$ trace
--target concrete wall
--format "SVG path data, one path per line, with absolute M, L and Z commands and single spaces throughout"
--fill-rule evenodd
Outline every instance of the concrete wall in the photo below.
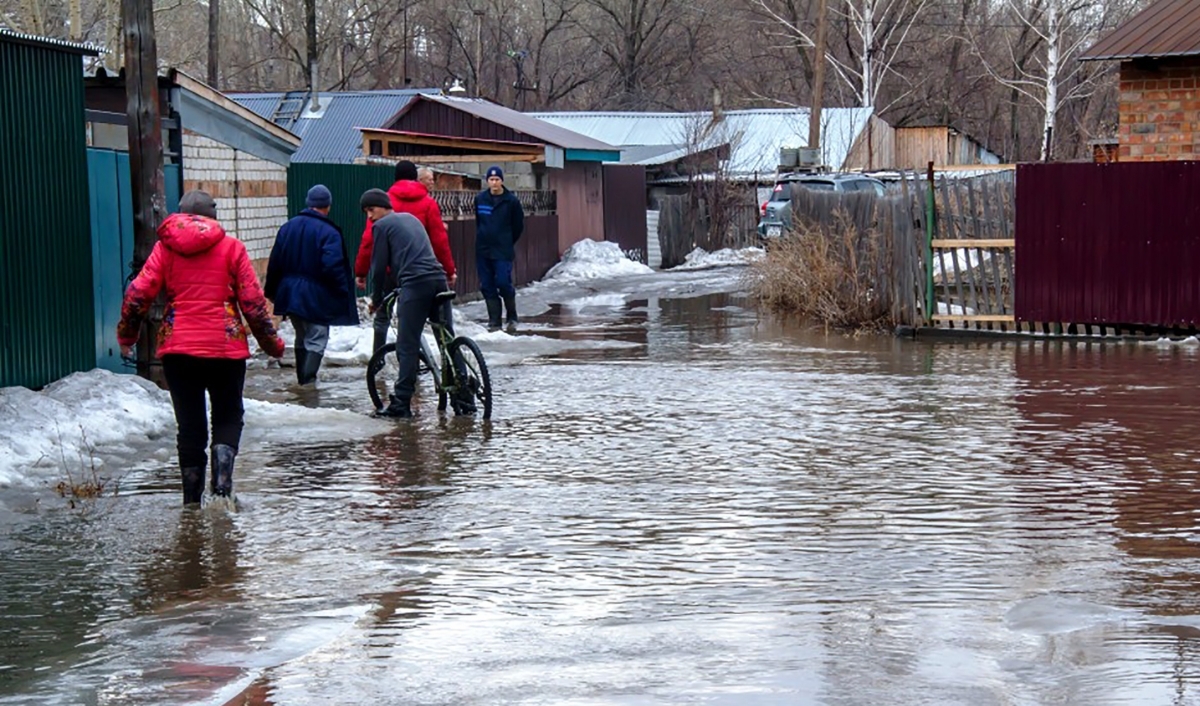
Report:
M 183 172 L 184 190 L 201 189 L 211 193 L 217 202 L 218 218 L 227 232 L 245 244 L 258 272 L 262 277 L 278 228 L 288 219 L 287 198 L 287 167 L 252 156 L 216 141 L 184 130 L 183 143 Z
M 1122 62 L 1120 72 L 1119 115 L 1119 161 L 1149 161 L 1194 160 L 1200 157 L 1200 56 L 1160 60 L 1151 67 L 1136 68 L 1133 62 Z

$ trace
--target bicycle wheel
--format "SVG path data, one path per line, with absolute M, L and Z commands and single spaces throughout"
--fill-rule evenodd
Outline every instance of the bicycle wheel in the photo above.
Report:
M 367 366 L 366 378 L 369 395 L 377 411 L 386 407 L 395 382 L 398 376 L 398 364 L 395 353 L 396 343 L 387 343 L 373 354 Z M 441 369 L 425 340 L 422 336 L 418 372 L 418 379 L 424 372 L 430 372 L 434 387 L 439 395 L 439 409 L 444 409 L 446 395 L 440 383 L 438 371 Z
M 375 351 L 369 361 L 366 370 L 366 381 L 369 394 L 376 411 L 382 410 L 386 405 L 385 401 L 390 393 L 397 374 L 397 365 L 395 361 L 395 343 L 388 343 Z
M 458 360 L 460 356 L 467 369 L 467 378 L 465 382 L 471 391 L 478 406 L 482 406 L 482 419 L 490 419 L 492 411 L 492 390 L 489 373 L 482 353 L 478 346 L 472 339 L 462 336 L 453 340 L 450 344 L 448 352 L 451 360 Z M 455 374 L 455 382 L 456 386 L 464 384 Z

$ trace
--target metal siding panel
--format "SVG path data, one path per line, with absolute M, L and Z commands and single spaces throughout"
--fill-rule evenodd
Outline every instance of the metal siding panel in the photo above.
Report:
M 0 307 L 5 333 L 4 363 L 0 368 L 0 386 L 17 385 L 39 387 L 73 372 L 89 369 L 95 365 L 95 338 L 88 186 L 83 113 L 83 88 L 79 53 L 0 41 L 0 153 L 5 155 L 5 171 L 11 177 L 0 183 L 0 239 L 4 240 L 0 276 L 4 300 Z
M 1161 162 L 1145 163 L 1020 165 L 1017 174 L 1017 265 L 1014 299 L 1018 321 L 1166 326 L 1193 326 L 1200 322 L 1200 293 L 1193 273 L 1200 270 L 1200 203 L 1191 197 L 1200 186 L 1200 162 Z
M 604 227 L 604 236 L 606 240 L 618 243 L 623 251 L 640 253 L 643 263 L 648 259 L 645 171 L 643 166 L 604 165 L 603 169 Z

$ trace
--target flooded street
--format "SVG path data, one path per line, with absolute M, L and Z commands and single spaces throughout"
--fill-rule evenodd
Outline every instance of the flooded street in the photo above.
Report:
M 491 366 L 496 408 L 492 422 L 440 417 L 426 395 L 412 424 L 372 421 L 361 366 L 328 367 L 316 391 L 294 389 L 291 369 L 256 370 L 248 378 L 249 398 L 337 411 L 338 416 L 306 415 L 291 428 L 261 428 L 250 414 L 236 478 L 240 509 L 182 510 L 167 437 L 121 478 L 119 493 L 72 508 L 51 492 L 12 498 L 0 534 L 0 704 L 269 704 L 538 705 L 763 704 L 1200 704 L 1200 345 L 937 342 L 829 335 L 761 314 L 740 290 L 737 267 L 618 280 L 532 294 L 522 334 L 478 336 Z

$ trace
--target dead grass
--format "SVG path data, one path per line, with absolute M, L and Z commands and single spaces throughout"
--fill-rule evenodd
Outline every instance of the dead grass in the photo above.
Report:
M 764 258 L 756 263 L 752 271 L 752 289 L 760 301 L 776 312 L 796 315 L 834 329 L 853 332 L 868 332 L 888 330 L 894 326 L 889 303 L 878 293 L 885 290 L 880 280 L 887 271 L 888 254 L 878 230 L 860 231 L 844 213 L 837 213 L 830 229 L 801 226 L 771 244 Z
M 119 485 L 111 479 L 101 475 L 101 465 L 96 457 L 94 448 L 87 439 L 86 433 L 80 428 L 84 449 L 77 460 L 69 459 L 64 450 L 61 432 L 56 426 L 56 431 L 60 440 L 59 446 L 59 468 L 64 477 L 54 487 L 55 492 L 61 497 L 67 500 L 69 506 L 73 509 L 80 507 L 81 502 L 94 500 L 103 496 L 107 493 L 116 494 Z

